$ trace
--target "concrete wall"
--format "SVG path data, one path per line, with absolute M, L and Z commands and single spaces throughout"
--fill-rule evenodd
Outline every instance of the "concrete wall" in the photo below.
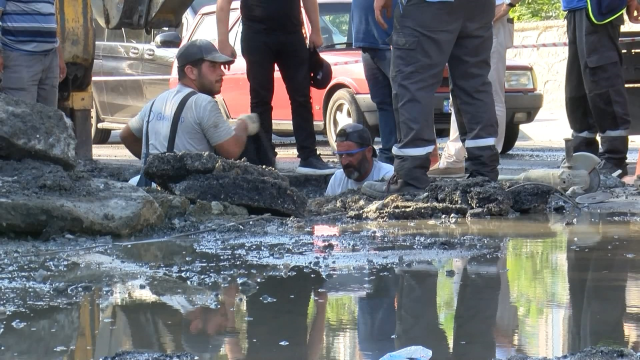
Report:
M 551 48 L 527 49 L 510 49 L 507 53 L 507 57 L 532 64 L 537 76 L 539 89 L 544 92 L 545 97 L 542 112 L 561 115 L 565 113 L 564 96 L 564 91 L 567 55 L 567 47 L 555 47 Z M 567 41 L 566 28 L 566 22 L 562 20 L 527 23 L 517 23 L 515 29 L 514 44 L 531 44 Z M 640 31 L 640 25 L 633 25 L 627 21 L 622 31 Z

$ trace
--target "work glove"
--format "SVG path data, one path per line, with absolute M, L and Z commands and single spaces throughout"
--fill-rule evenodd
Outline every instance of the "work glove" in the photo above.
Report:
M 258 114 L 254 113 L 250 113 L 252 114 L 246 114 L 240 115 L 238 119 L 241 119 L 245 121 L 247 125 L 248 129 L 248 135 L 252 136 L 253 135 L 257 134 L 260 129 L 260 120 Z

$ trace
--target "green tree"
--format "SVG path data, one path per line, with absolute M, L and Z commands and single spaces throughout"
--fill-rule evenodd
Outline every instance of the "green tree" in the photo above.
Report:
M 522 0 L 511 12 L 511 16 L 517 21 L 525 22 L 551 20 L 558 20 L 564 18 L 564 13 L 562 9 L 560 0 Z

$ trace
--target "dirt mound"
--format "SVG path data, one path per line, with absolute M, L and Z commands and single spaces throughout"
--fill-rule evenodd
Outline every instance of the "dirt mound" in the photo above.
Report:
M 312 215 L 324 215 L 345 212 L 348 218 L 358 220 L 368 219 L 375 220 L 405 220 L 439 218 L 444 215 L 448 216 L 454 215 L 474 217 L 495 216 L 507 216 L 511 213 L 512 197 L 499 183 L 493 183 L 486 179 L 469 179 L 467 180 L 444 180 L 436 181 L 429 185 L 424 194 L 418 196 L 412 195 L 393 195 L 388 197 L 383 201 L 376 201 L 356 190 L 351 190 L 336 196 L 318 198 L 310 201 L 308 212 Z
M 307 200 L 299 191 L 289 185 L 287 178 L 271 168 L 260 167 L 244 162 L 227 160 L 210 153 L 182 153 L 178 154 L 163 154 L 151 156 L 144 172 L 148 178 L 173 194 L 187 198 L 192 202 L 199 200 L 210 202 L 224 202 L 245 207 L 252 213 L 263 213 L 268 212 L 274 215 L 281 215 L 301 217 L 305 215 Z

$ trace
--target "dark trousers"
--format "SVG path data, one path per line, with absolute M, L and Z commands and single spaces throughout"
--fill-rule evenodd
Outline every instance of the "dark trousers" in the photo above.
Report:
M 291 105 L 293 131 L 297 145 L 298 157 L 304 160 L 317 155 L 310 91 L 309 51 L 302 33 L 268 33 L 252 30 L 247 26 L 243 26 L 241 37 L 241 49 L 243 58 L 246 62 L 247 76 L 250 86 L 250 96 L 251 112 L 259 114 L 263 136 L 251 136 L 248 140 L 247 148 L 245 152 L 249 162 L 259 165 L 275 166 L 275 160 L 266 155 L 267 151 L 262 150 L 268 148 L 275 149 L 272 140 L 272 102 L 274 91 L 274 79 L 275 65 L 277 65 L 287 91 Z
M 569 48 L 566 75 L 566 108 L 568 120 L 573 131 L 573 139 L 574 152 L 588 152 L 598 156 L 600 147 L 595 135 L 600 134 L 602 143 L 600 158 L 620 168 L 626 167 L 628 144 L 628 132 L 630 125 L 630 118 L 622 68 L 622 55 L 619 47 L 620 27 L 625 21 L 622 15 L 606 24 L 598 25 L 589 20 L 586 9 L 568 12 L 566 17 Z
M 394 158 L 393 159 L 392 148 L 397 142 L 397 132 L 392 97 L 392 89 L 390 76 L 391 64 L 391 50 L 368 48 L 362 48 L 362 58 L 365 76 L 369 88 L 371 99 L 376 105 L 378 114 L 379 129 L 382 147 L 378 153 L 379 160 L 386 163 L 393 164 Z
M 407 183 L 420 188 L 425 188 L 429 182 L 427 175 L 430 165 L 430 154 L 436 143 L 434 124 L 434 94 L 442 81 L 444 68 L 447 61 L 449 66 L 453 104 L 461 137 L 467 151 L 467 167 L 472 177 L 484 176 L 497 181 L 498 175 L 499 156 L 495 143 L 498 133 L 498 125 L 492 93 L 492 87 L 488 77 L 491 67 L 490 59 L 493 40 L 492 21 L 495 14 L 495 2 L 488 0 L 462 0 L 438 2 L 426 2 L 422 0 L 407 0 L 406 5 L 399 5 L 395 12 L 392 42 L 392 78 L 399 142 L 393 149 L 396 174 Z

